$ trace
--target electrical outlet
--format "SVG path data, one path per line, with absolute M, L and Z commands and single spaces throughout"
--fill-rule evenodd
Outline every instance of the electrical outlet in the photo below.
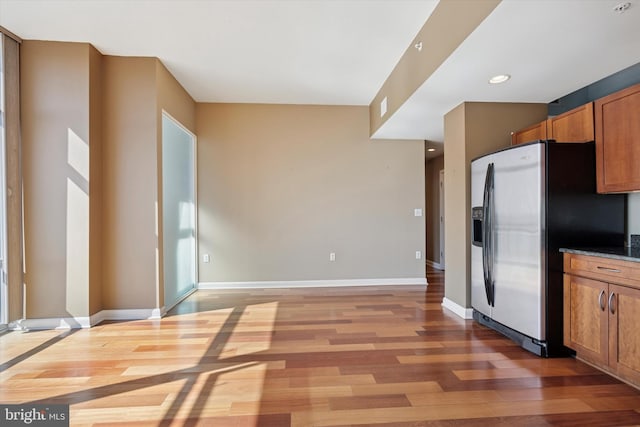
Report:
M 205 263 L 209 263 L 210 261 L 210 255 L 208 254 L 204 254 L 203 257 L 203 262 Z
M 415 254 L 415 258 L 418 260 L 420 260 L 422 257 L 421 251 L 416 251 Z
M 331 252 L 329 256 L 329 260 L 331 261 L 335 261 L 336 259 L 336 254 L 333 252 Z

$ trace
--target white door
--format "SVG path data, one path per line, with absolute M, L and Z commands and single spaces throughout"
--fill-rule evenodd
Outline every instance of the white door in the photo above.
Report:
M 196 286 L 196 214 L 195 149 L 195 136 L 167 114 L 163 112 L 162 123 L 162 151 L 163 213 L 162 217 L 163 239 L 164 303 L 167 311 Z

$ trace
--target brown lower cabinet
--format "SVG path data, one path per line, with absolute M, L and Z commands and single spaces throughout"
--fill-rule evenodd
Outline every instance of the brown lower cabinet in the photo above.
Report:
M 576 356 L 635 385 L 640 387 L 640 263 L 592 256 L 564 253 L 564 345 L 576 351 Z

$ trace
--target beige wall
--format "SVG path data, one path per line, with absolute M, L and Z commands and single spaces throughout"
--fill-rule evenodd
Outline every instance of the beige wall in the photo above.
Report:
M 470 102 L 461 104 L 445 115 L 445 210 L 446 214 L 445 225 L 445 257 L 446 261 L 445 282 L 445 297 L 463 307 L 470 307 L 470 167 L 471 161 L 477 157 L 510 145 L 510 132 L 545 119 L 547 115 L 547 104 L 485 103 Z
M 464 40 L 495 8 L 502 0 L 441 0 L 407 49 L 375 97 L 370 105 L 370 135 L 374 134 L 386 120 L 394 114 L 397 110 L 429 77 L 450 55 Z M 380 117 L 380 102 L 387 96 L 387 112 L 384 117 Z M 413 47 L 420 40 L 423 44 L 423 49 L 419 51 Z
M 25 41 L 22 50 L 22 124 L 24 152 L 26 273 L 28 318 L 88 316 L 105 309 L 157 309 L 163 305 L 161 250 L 162 237 L 155 226 L 162 216 L 156 205 L 161 187 L 161 116 L 163 109 L 191 129 L 195 130 L 195 103 L 157 59 L 104 56 L 89 44 Z
M 445 271 L 445 297 L 463 307 L 468 307 L 469 303 L 466 296 L 466 288 L 469 282 L 470 261 L 466 223 L 467 197 L 468 187 L 467 182 L 470 178 L 467 171 L 468 167 L 468 160 L 466 156 L 466 133 L 465 104 L 461 104 L 445 115 L 444 120 L 445 156 L 444 154 L 445 186 L 446 190 L 445 199 L 445 259 L 447 265 Z
M 195 134 L 195 102 L 173 76 L 160 61 L 156 59 L 156 77 L 157 105 L 156 125 L 157 133 L 156 167 L 158 171 L 157 176 L 158 214 L 158 266 L 157 307 L 164 307 L 164 270 L 162 263 L 164 259 L 162 223 L 163 219 L 162 202 L 163 187 L 162 172 L 162 115 L 163 111 L 167 113 L 190 131 Z
M 159 113 L 158 120 L 161 121 L 161 113 L 163 109 L 175 119 L 192 132 L 195 132 L 195 110 L 196 106 L 195 102 L 174 77 L 159 60 L 156 60 L 156 72 L 158 100 L 158 111 Z M 161 137 L 161 122 L 159 128 Z
M 440 171 L 444 169 L 444 156 L 442 155 L 428 160 L 426 164 L 425 178 L 426 198 L 425 207 L 426 229 L 426 259 L 440 264 L 440 223 L 439 219 L 440 213 L 440 190 L 439 185 L 440 175 Z
M 102 250 L 103 238 L 103 203 L 102 132 L 102 56 L 93 46 L 89 46 L 89 59 L 90 63 L 89 78 L 89 122 L 90 160 L 91 181 L 90 186 L 90 216 L 89 221 L 90 233 L 89 250 L 90 266 L 89 289 L 89 314 L 94 314 L 102 310 L 103 270 L 103 254 Z
M 89 154 L 93 143 L 90 139 L 90 45 L 80 43 L 60 43 L 33 41 L 25 41 L 21 48 L 21 99 L 24 189 L 26 317 L 89 316 L 90 231 L 89 218 L 91 181 L 89 163 Z
M 27 318 L 88 316 L 107 309 L 155 309 L 163 306 L 161 252 L 162 236 L 157 227 L 163 213 L 158 209 L 161 195 L 161 115 L 164 110 L 198 135 L 200 253 L 211 253 L 214 262 L 200 265 L 200 281 L 247 281 L 329 279 L 424 278 L 424 260 L 415 260 L 415 251 L 425 252 L 425 218 L 412 216 L 414 208 L 424 209 L 424 147 L 421 141 L 370 141 L 368 134 L 368 107 L 349 107 L 205 104 L 198 106 L 157 59 L 103 56 L 89 44 L 27 41 L 23 50 L 22 101 L 24 155 Z M 336 262 L 329 262 L 329 252 L 336 252 Z
M 158 300 L 157 288 L 158 284 L 156 254 L 158 247 L 156 225 L 157 181 L 157 121 L 156 60 L 152 58 L 119 57 L 105 56 L 103 60 L 103 161 L 104 199 L 103 222 L 104 226 L 103 267 L 104 274 L 103 305 L 104 309 L 127 309 L 156 308 Z
M 422 141 L 371 141 L 368 136 L 368 107 L 197 104 L 198 159 L 199 277 L 200 282 L 390 278 L 425 278 L 424 260 L 415 260 L 415 251 L 420 250 L 424 255 L 425 241 L 424 217 L 413 217 L 413 208 L 424 208 L 424 147 Z M 201 258 L 206 252 L 213 260 L 205 265 Z M 329 252 L 336 252 L 336 262 L 329 262 Z

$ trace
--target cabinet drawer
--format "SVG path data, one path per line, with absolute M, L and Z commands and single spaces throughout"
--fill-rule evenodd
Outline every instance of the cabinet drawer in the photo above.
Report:
M 564 268 L 565 272 L 585 277 L 597 279 L 612 283 L 622 284 L 640 289 L 640 263 L 628 261 L 592 256 L 564 253 Z

